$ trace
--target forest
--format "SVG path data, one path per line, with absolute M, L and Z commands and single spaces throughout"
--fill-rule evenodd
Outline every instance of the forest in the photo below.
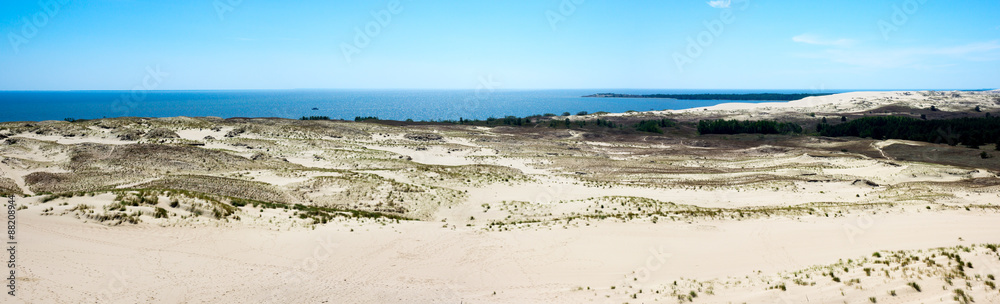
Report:
M 849 136 L 878 139 L 896 139 L 948 144 L 954 146 L 961 144 L 966 147 L 975 148 L 989 144 L 996 144 L 1000 139 L 1000 118 L 992 117 L 927 120 L 898 116 L 881 116 L 877 117 L 866 117 L 835 125 L 822 123 L 817 126 L 817 130 L 821 136 L 828 136 L 832 137 Z
M 750 121 L 728 120 L 718 119 L 720 120 L 705 120 L 699 121 L 697 130 L 701 134 L 739 134 L 743 133 L 762 134 L 784 134 L 803 133 L 802 127 L 794 123 L 785 123 L 767 120 Z

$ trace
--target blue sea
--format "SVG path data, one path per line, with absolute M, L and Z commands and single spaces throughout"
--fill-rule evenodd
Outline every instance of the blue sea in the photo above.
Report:
M 549 113 L 560 114 L 564 112 L 616 112 L 679 109 L 708 106 L 732 101 L 610 98 L 582 98 L 581 96 L 598 93 L 648 94 L 754 93 L 800 93 L 804 91 L 772 90 L 648 90 L 626 89 L 589 89 L 585 90 L 314 90 L 229 90 L 207 91 L 0 91 L 0 121 L 30 121 L 74 119 L 90 119 L 131 116 L 136 117 L 214 116 L 226 118 L 235 117 L 268 117 L 299 118 L 303 116 L 327 116 L 333 119 L 352 119 L 357 116 L 374 116 L 383 119 L 429 121 L 435 120 L 484 119 L 491 117 L 524 116 Z

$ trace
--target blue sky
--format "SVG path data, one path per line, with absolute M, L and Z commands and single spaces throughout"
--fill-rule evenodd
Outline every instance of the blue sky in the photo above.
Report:
M 880 0 L 810 1 L 761 0 L 705 1 L 693 0 L 621 1 L 593 0 L 423 1 L 299 1 L 209 0 L 187 1 L 98 0 L 86 1 L 58 0 L 28 1 L 6 0 L 0 8 L 0 90 L 127 90 L 139 87 L 158 90 L 339 88 L 360 89 L 474 89 L 486 83 L 498 89 L 594 88 L 705 89 L 788 89 L 810 91 L 846 89 L 969 89 L 1000 88 L 1000 1 Z

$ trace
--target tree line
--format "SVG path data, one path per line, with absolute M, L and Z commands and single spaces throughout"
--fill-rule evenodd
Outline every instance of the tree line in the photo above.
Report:
M 743 133 L 760 134 L 783 134 L 802 133 L 802 127 L 794 123 L 786 123 L 768 120 L 749 121 L 729 120 L 720 119 L 718 120 L 701 120 L 698 124 L 698 132 L 701 134 L 739 134 Z
M 972 148 L 978 148 L 983 145 L 1000 143 L 1000 118 L 994 117 L 946 119 L 934 120 L 924 120 L 900 116 L 877 116 L 857 119 L 849 122 L 833 125 L 822 123 L 816 127 L 820 135 L 834 137 L 849 136 L 878 139 L 896 139 L 938 143 L 944 143 L 955 146 L 960 144 Z

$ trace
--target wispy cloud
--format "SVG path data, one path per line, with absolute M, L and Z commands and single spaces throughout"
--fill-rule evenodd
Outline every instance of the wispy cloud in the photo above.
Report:
M 958 56 L 989 52 L 996 50 L 1000 50 L 1000 41 L 994 40 L 994 41 L 975 43 L 965 45 L 939 48 L 922 48 L 917 50 L 928 54 L 943 55 L 951 55 Z
M 706 2 L 712 7 L 717 8 L 729 8 L 731 5 L 732 0 L 712 0 L 714 1 L 710 1 Z
M 830 46 L 845 47 L 854 45 L 856 41 L 849 39 L 842 38 L 840 39 L 828 39 L 821 37 L 817 35 L 807 33 L 792 37 L 792 40 L 796 42 L 817 45 Z
M 918 47 L 872 50 L 873 49 L 830 49 L 819 53 L 799 54 L 799 57 L 821 59 L 842 64 L 865 68 L 929 68 L 953 66 L 960 61 L 1000 61 L 1000 41 L 988 41 L 955 46 L 933 47 Z
M 231 39 L 238 41 L 261 41 L 265 42 L 282 41 L 300 41 L 301 39 L 302 38 L 286 37 L 271 37 L 259 38 L 237 37 L 232 37 Z

